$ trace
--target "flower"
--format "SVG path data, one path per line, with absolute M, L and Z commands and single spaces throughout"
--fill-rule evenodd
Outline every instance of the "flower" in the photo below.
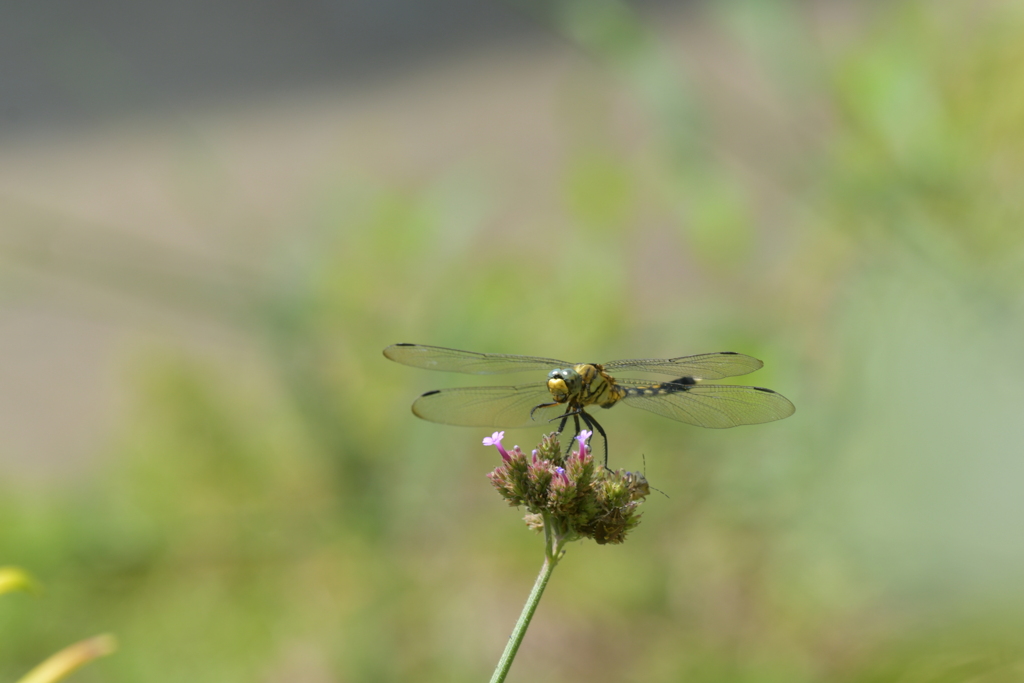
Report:
M 492 434 L 491 437 L 485 437 L 483 440 L 483 445 L 488 446 L 495 446 L 505 462 L 509 462 L 510 458 L 509 454 L 503 446 L 501 442 L 504 437 L 504 431 L 497 431 Z
M 584 429 L 575 437 L 579 444 L 581 451 L 585 448 L 587 448 L 587 442 L 594 432 Z
M 640 515 L 635 509 L 649 493 L 646 480 L 640 475 L 623 471 L 612 471 L 596 465 L 586 441 L 592 436 L 592 431 L 584 430 L 576 437 L 580 450 L 566 457 L 559 446 L 557 432 L 546 436 L 528 458 L 517 445 L 508 451 L 501 446 L 503 431 L 483 440 L 484 445 L 496 446 L 502 454 L 503 463 L 487 475 L 492 484 L 512 507 L 526 507 L 528 527 L 556 534 L 563 542 L 591 537 L 600 544 L 622 542 L 628 532 L 638 524 Z

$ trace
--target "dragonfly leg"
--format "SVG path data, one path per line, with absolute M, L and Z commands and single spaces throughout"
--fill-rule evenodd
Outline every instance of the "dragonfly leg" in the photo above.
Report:
M 557 434 L 561 435 L 565 427 L 567 421 L 570 414 L 566 413 L 561 417 L 561 421 L 557 430 Z M 550 421 L 556 420 L 560 418 L 555 418 Z
M 555 402 L 549 403 L 544 403 L 533 407 L 530 412 L 530 417 L 532 421 L 534 414 L 537 410 L 554 406 L 559 405 L 559 404 Z M 550 422 L 558 418 L 556 417 L 551 420 L 547 420 Z M 562 425 L 564 428 L 564 420 Z M 561 429 L 558 430 L 561 431 Z
M 579 424 L 580 411 L 578 410 L 571 413 L 574 421 L 575 431 L 574 438 L 579 435 L 580 431 L 580 422 Z M 573 443 L 571 438 L 566 451 L 566 458 L 571 451 Z M 565 418 L 567 418 L 570 413 L 566 413 Z M 563 426 L 565 423 L 565 419 L 563 419 Z
M 595 418 L 585 411 L 581 410 L 579 414 L 587 425 L 598 432 L 603 437 L 605 448 L 605 458 L 604 463 L 605 469 L 608 469 L 608 442 L 606 434 L 601 425 L 597 422 Z
M 563 432 L 569 417 L 573 415 L 576 420 L 576 425 L 577 435 L 579 432 L 579 425 L 578 418 L 575 418 L 575 412 L 567 410 L 563 415 L 549 419 L 548 423 L 560 420 L 557 432 L 559 435 Z M 540 404 L 531 409 L 531 420 L 535 411 L 539 409 L 551 407 L 559 404 L 555 402 L 550 403 Z
M 606 433 L 597 420 L 581 407 L 571 411 L 568 411 L 561 416 L 561 421 L 558 432 L 561 434 L 569 417 L 572 416 L 574 421 L 575 431 L 574 438 L 581 433 L 580 424 L 581 417 L 586 426 L 599 433 L 603 437 L 605 449 L 605 467 L 607 470 L 608 458 L 608 442 Z M 566 457 L 570 453 L 573 445 L 570 439 L 566 452 Z
M 578 408 L 574 410 L 569 409 L 560 416 L 550 419 L 549 422 L 560 421 L 557 432 L 560 436 L 563 432 L 570 416 L 574 419 L 575 431 L 574 437 L 580 433 L 580 429 L 579 416 L 582 411 Z M 549 404 L 542 404 L 536 407 L 532 410 L 557 405 L 557 403 L 551 403 Z M 567 457 L 572 448 L 572 439 L 570 441 L 566 451 Z

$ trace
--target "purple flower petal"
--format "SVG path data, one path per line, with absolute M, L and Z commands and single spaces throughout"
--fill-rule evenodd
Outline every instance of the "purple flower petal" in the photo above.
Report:
M 509 454 L 503 446 L 501 442 L 504 437 L 504 432 L 502 431 L 492 433 L 491 437 L 485 437 L 483 440 L 483 445 L 488 446 L 495 446 L 501 455 L 502 459 L 506 462 L 510 462 L 511 458 Z

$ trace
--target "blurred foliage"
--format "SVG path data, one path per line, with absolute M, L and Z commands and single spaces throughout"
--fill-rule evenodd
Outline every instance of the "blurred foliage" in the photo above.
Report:
M 32 593 L 38 593 L 39 587 L 36 581 L 27 573 L 17 567 L 0 567 L 0 595 L 10 592 L 21 591 Z
M 772 387 L 795 401 L 797 415 L 780 423 L 724 432 L 697 430 L 622 408 L 606 417 L 614 466 L 640 470 L 668 496 L 648 499 L 643 522 L 624 547 L 573 546 L 556 573 L 511 676 L 531 681 L 1011 681 L 1024 675 L 1021 517 L 1024 472 L 1021 370 L 1024 177 L 1024 15 L 1014 3 L 713 3 L 694 10 L 695 30 L 721 39 L 710 51 L 667 43 L 657 23 L 608 0 L 562 3 L 542 17 L 596 59 L 566 84 L 560 183 L 527 205 L 487 169 L 445 168 L 421 188 L 321 179 L 298 221 L 316 229 L 286 241 L 259 285 L 209 296 L 210 308 L 247 338 L 246 350 L 226 360 L 197 357 L 167 345 L 130 361 L 138 398 L 115 447 L 90 481 L 42 494 L 5 488 L 0 496 L 0 558 L 33 568 L 52 589 L 48 607 L 5 604 L 0 614 L 5 647 L 0 676 L 7 679 L 84 631 L 111 630 L 122 638 L 120 655 L 78 674 L 81 681 L 477 681 L 494 664 L 541 560 L 541 544 L 489 490 L 483 475 L 495 465 L 479 433 L 416 422 L 407 406 L 417 394 L 458 380 L 388 364 L 379 353 L 388 343 L 412 342 L 591 361 L 733 349 L 767 361 L 752 383 Z M 726 58 L 758 85 L 730 90 L 707 64 Z M 651 132 L 623 136 L 622 111 Z M 511 433 L 508 443 L 534 444 L 540 431 Z
M 115 637 L 109 634 L 102 634 L 75 643 L 48 657 L 23 676 L 18 679 L 18 683 L 53 683 L 65 679 L 77 669 L 95 659 L 113 653 L 117 646 Z M 40 594 L 40 587 L 33 577 L 19 567 L 0 567 L 0 594 L 17 591 Z

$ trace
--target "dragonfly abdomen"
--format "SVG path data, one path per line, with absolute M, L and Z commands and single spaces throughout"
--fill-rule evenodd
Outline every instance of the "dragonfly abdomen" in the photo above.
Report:
M 686 376 L 667 382 L 649 385 L 650 386 L 629 386 L 623 387 L 627 396 L 651 396 L 678 393 L 688 391 L 697 384 L 698 380 L 689 376 Z

